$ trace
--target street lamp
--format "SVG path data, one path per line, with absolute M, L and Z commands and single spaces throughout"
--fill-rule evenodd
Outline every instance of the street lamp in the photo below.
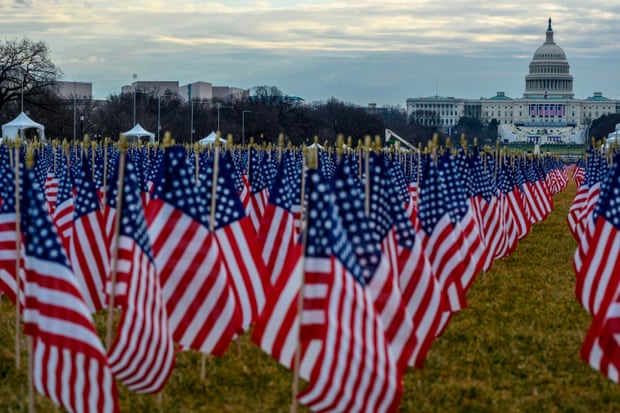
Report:
M 133 123 L 132 127 L 136 125 L 136 84 L 137 74 L 134 73 L 132 76 L 134 80 L 133 84 L 132 82 L 133 98 Z
M 84 118 L 85 120 L 84 114 L 80 114 L 80 135 L 83 139 L 83 128 Z
M 193 137 L 195 130 L 194 132 L 193 120 L 194 116 L 193 115 L 193 108 L 195 103 L 200 103 L 200 101 L 194 101 L 193 99 L 189 102 L 190 104 L 190 146 L 193 146 Z
M 160 141 L 160 135 L 161 125 L 160 121 L 161 117 L 161 98 L 169 96 L 168 94 L 163 94 L 165 95 L 158 95 L 158 105 L 157 124 L 157 143 L 161 142 Z
M 220 109 L 223 108 L 233 108 L 233 106 L 222 106 L 219 102 L 216 104 L 217 108 L 217 132 L 220 132 Z
M 136 90 L 134 87 L 133 94 L 133 125 L 131 125 L 132 127 L 136 125 L 136 108 L 137 104 L 136 103 L 136 94 L 142 94 L 147 95 L 151 94 L 147 91 L 141 90 Z
M 243 110 L 242 113 L 242 145 L 245 145 L 245 138 L 244 140 L 245 134 L 245 124 L 244 117 L 245 113 L 252 113 L 252 111 L 250 110 Z
M 76 83 L 74 80 L 73 101 L 73 142 L 75 145 L 76 133 L 76 106 L 77 102 L 76 97 Z

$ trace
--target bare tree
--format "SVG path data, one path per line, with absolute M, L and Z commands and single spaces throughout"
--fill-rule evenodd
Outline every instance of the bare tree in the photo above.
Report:
M 0 110 L 8 102 L 21 100 L 22 86 L 24 99 L 30 103 L 37 103 L 32 98 L 43 93 L 61 77 L 62 73 L 51 61 L 47 44 L 43 41 L 34 42 L 28 38 L 8 40 L 0 44 Z

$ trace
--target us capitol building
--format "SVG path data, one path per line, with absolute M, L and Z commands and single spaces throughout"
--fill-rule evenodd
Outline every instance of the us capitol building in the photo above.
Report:
M 535 52 L 529 67 L 529 72 L 525 77 L 525 91 L 522 98 L 510 98 L 500 91 L 492 98 L 470 99 L 437 96 L 407 99 L 407 115 L 410 120 L 426 126 L 435 126 L 446 132 L 456 127 L 460 118 L 464 116 L 475 118 L 487 125 L 494 119 L 498 125 L 498 139 L 504 143 L 514 142 L 547 143 L 568 143 L 581 144 L 585 143 L 592 120 L 604 115 L 620 113 L 620 101 L 604 97 L 601 92 L 594 92 L 593 96 L 583 99 L 575 99 L 573 91 L 573 78 L 564 50 L 555 43 L 550 17 L 549 18 L 545 41 Z

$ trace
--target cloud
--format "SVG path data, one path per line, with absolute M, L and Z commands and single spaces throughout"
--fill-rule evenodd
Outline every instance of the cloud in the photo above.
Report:
M 465 83 L 469 89 L 457 85 L 453 95 L 460 90 L 467 96 L 492 93 L 510 84 L 513 96 L 521 94 L 528 61 L 543 41 L 548 17 L 552 16 L 556 42 L 566 51 L 572 69 L 582 70 L 579 65 L 612 65 L 617 63 L 620 7 L 616 0 L 545 2 L 529 0 L 480 3 L 476 0 L 381 0 L 334 1 L 322 0 L 228 0 L 224 1 L 172 0 L 160 3 L 149 0 L 53 0 L 39 1 L 33 8 L 30 0 L 0 0 L 4 20 L 0 28 L 0 39 L 25 36 L 48 41 L 53 57 L 68 75 L 114 85 L 114 92 L 136 72 L 141 77 L 212 81 L 250 87 L 256 84 L 285 84 L 305 90 L 308 77 L 314 82 L 307 93 L 328 93 L 327 88 L 364 99 L 360 91 L 380 92 L 379 85 L 391 90 L 400 82 L 403 101 L 417 91 L 425 93 L 435 77 L 453 76 L 455 84 Z M 608 82 L 616 82 L 610 69 Z M 576 87 L 587 80 L 575 80 Z
M 92 56 L 80 57 L 73 57 L 66 61 L 67 64 L 76 65 L 89 64 L 99 64 L 104 63 L 108 60 L 104 57 L 91 55 Z

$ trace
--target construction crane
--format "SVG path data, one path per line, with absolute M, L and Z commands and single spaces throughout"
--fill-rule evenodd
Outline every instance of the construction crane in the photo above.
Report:
M 385 129 L 385 142 L 390 142 L 388 141 L 392 138 L 398 139 L 397 140 L 408 147 L 413 150 L 418 151 L 418 149 L 413 145 L 409 142 L 395 133 L 390 129 Z

